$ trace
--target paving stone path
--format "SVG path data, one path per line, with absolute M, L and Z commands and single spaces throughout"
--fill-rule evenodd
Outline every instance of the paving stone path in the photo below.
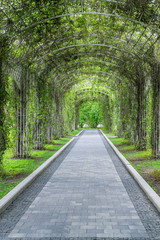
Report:
M 25 211 L 23 215 L 19 217 L 14 227 L 12 226 L 8 232 L 3 234 L 3 239 L 37 239 L 68 238 L 84 238 L 129 239 L 160 239 L 160 216 L 158 213 L 128 173 L 123 167 L 119 160 L 101 135 L 98 130 L 86 130 L 77 140 L 73 146 L 47 181 Z M 0 227 L 3 223 L 7 224 L 5 213 L 0 220 Z M 8 214 L 12 215 L 10 210 Z

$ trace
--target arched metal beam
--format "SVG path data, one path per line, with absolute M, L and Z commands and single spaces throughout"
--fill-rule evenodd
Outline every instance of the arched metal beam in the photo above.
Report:
M 101 61 L 86 61 L 88 62 L 82 61 L 76 61 L 78 62 L 73 62 L 75 63 L 71 64 L 71 66 L 67 66 L 64 70 L 64 65 L 60 66 L 61 65 L 56 66 L 59 68 L 54 71 L 50 73 L 53 74 L 57 72 L 57 70 L 61 70 L 59 71 L 63 73 L 58 75 L 55 77 L 58 77 L 62 75 L 64 72 L 65 74 L 67 73 L 71 73 L 66 71 L 74 68 L 77 69 L 79 69 L 81 67 L 86 67 L 91 66 L 91 67 L 93 66 L 94 67 L 98 65 L 99 66 L 98 64 L 107 64 L 102 66 L 103 67 L 108 67 L 112 66 L 115 67 L 120 68 L 120 66 L 114 63 Z M 90 63 L 92 64 L 89 64 Z
M 79 74 L 88 74 L 86 75 L 91 74 L 98 75 L 100 74 L 106 76 L 108 75 L 108 70 L 107 72 L 99 71 L 80 71 L 76 72 L 76 75 Z M 59 77 L 59 86 L 62 86 L 62 82 L 64 82 L 64 78 L 61 77 L 62 75 L 64 73 L 65 73 L 65 69 L 64 72 L 61 74 L 55 76 L 56 82 Z M 73 76 L 75 72 L 75 70 L 79 69 L 76 67 L 78 66 L 70 68 L 72 70 L 73 68 L 73 71 L 71 71 L 67 72 L 67 73 L 70 79 L 72 76 L 75 78 L 75 76 Z M 73 82 L 68 82 L 70 83 L 66 82 L 68 83 L 66 84 L 70 84 Z M 134 81 L 131 82 L 134 84 Z M 65 80 L 67 79 L 65 76 Z M 111 70 L 110 68 L 109 70 Z
M 99 61 L 89 61 L 87 62 L 96 63 L 94 64 L 93 65 L 85 64 L 87 61 L 77 61 L 78 62 L 73 62 L 73 65 L 71 61 L 71 66 L 70 66 L 66 64 L 67 66 L 67 68 L 64 68 L 65 65 L 57 65 L 54 71 L 50 71 L 50 75 L 51 73 L 52 75 L 57 72 L 57 68 L 58 66 L 58 71 L 59 69 L 62 74 L 60 74 L 56 75 L 56 79 L 57 78 L 65 73 L 66 74 L 70 74 L 69 70 L 67 73 L 66 70 L 75 69 L 73 68 L 78 69 L 81 67 L 90 66 L 98 66 L 96 65 L 95 64 L 97 63 L 101 63 L 99 64 L 104 63 L 104 64 L 107 63 L 108 65 L 106 67 L 109 66 L 109 67 L 111 66 L 115 67 L 120 68 L 121 66 L 111 62 Z M 81 63 L 82 63 L 82 65 L 78 64 Z M 130 73 L 132 72 L 128 70 Z M 62 68 L 63 70 L 63 71 L 61 70 Z M 75 63 L 75 67 L 74 65 Z M 105 68 L 105 64 L 104 66 Z
M 60 86 L 62 87 L 62 91 L 64 90 L 65 92 L 70 90 L 72 87 L 74 85 L 79 82 L 79 79 L 76 80 L 71 81 L 73 82 L 68 82 L 63 85 L 61 84 Z M 108 75 L 115 78 L 116 79 L 117 79 L 121 82 L 123 83 L 123 79 L 122 79 L 119 77 L 110 73 L 111 74 L 105 73 L 107 74 L 102 74 L 101 78 L 98 78 L 98 81 L 101 81 L 107 83 L 106 79 L 105 81 L 106 77 L 105 79 L 106 75 L 108 78 Z M 83 74 L 87 75 L 91 73 L 88 72 L 86 71 L 77 72 L 81 75 L 82 74 Z M 63 78 L 63 82 L 66 82 L 67 79 L 65 78 Z M 95 76 L 95 72 L 92 72 L 92 76 L 94 74 Z M 112 91 L 116 89 L 110 88 Z M 104 73 L 103 72 L 99 72 L 99 74 L 100 76 L 100 73 Z M 75 79 L 75 76 L 73 76 L 74 78 Z M 72 77 L 72 75 L 69 76 Z M 102 78 L 103 76 L 103 80 Z
M 75 106 L 77 107 L 83 103 L 84 101 L 93 100 L 98 101 L 99 99 L 100 101 L 99 96 L 92 96 L 94 97 L 88 96 L 83 96 L 83 97 L 75 101 Z M 101 97 L 106 96 L 108 95 L 102 94 Z
M 89 71 L 91 72 L 85 71 L 78 71 L 80 72 L 76 72 L 76 75 L 80 75 L 84 74 L 89 75 L 87 74 L 92 75 L 102 75 L 107 76 L 107 73 L 102 71 Z M 70 77 L 74 76 L 70 74 L 75 74 L 75 72 L 76 71 L 71 71 L 73 72 L 69 72 L 69 77 Z M 59 86 L 62 86 L 63 87 L 62 83 L 63 82 L 59 81 Z M 69 84 L 73 83 L 71 82 L 67 83 Z M 63 80 L 63 78 L 60 79 Z M 75 69 L 74 67 L 73 69 Z M 65 79 L 67 79 L 66 77 Z M 60 76 L 61 78 L 61 75 Z M 75 79 L 75 76 L 74 77 Z
M 107 83 L 108 82 L 105 77 L 107 76 L 108 77 L 112 77 L 113 79 L 117 79 L 121 82 L 123 82 L 123 79 L 119 77 L 114 74 L 114 75 L 111 73 L 106 73 L 106 75 L 102 76 L 104 75 L 100 76 L 104 78 L 103 79 L 101 78 L 96 79 L 98 80 L 98 81 Z M 68 87 L 70 85 L 74 85 L 78 83 L 79 81 L 79 79 L 72 81 L 72 83 L 66 82 L 68 83 L 64 84 L 62 88 Z M 88 72 L 83 72 L 85 71 L 82 72 L 81 70 L 80 74 L 83 73 L 86 75 L 90 75 L 89 74 Z M 114 89 L 109 86 L 109 89 L 113 90 L 111 91 L 116 90 Z
M 103 95 L 107 95 L 108 97 L 108 93 L 101 91 L 103 90 L 98 89 L 84 88 L 76 90 L 76 94 L 79 95 L 83 93 L 89 92 L 93 92 L 102 94 Z
M 74 59 L 75 57 L 80 58 L 84 56 L 82 55 L 86 55 L 86 52 L 82 52 L 78 54 L 77 53 L 73 55 L 72 56 L 69 62 L 66 62 L 65 59 L 63 65 L 62 62 L 58 62 L 59 63 L 58 65 L 56 60 L 56 63 L 55 60 L 53 58 L 49 59 L 47 65 L 44 66 L 46 67 L 42 70 L 40 71 L 45 71 L 47 75 L 47 69 L 50 69 L 50 73 L 53 69 L 53 65 L 54 63 L 54 67 L 55 71 L 54 72 L 58 71 L 59 68 L 61 72 L 61 69 L 65 70 L 64 69 L 64 67 L 68 65 L 77 63 L 78 62 L 83 62 L 81 61 L 77 61 L 75 60 L 74 62 Z M 93 55 L 94 53 L 96 54 L 99 56 L 101 56 L 113 59 L 114 61 L 114 59 L 124 64 L 126 62 L 121 59 L 122 58 L 115 57 L 113 54 L 112 56 L 104 54 L 99 52 L 98 55 L 97 53 L 93 52 Z M 93 61 L 93 62 L 97 63 L 95 62 L 100 62 L 105 64 L 107 62 L 105 61 L 100 61 L 97 60 Z M 87 61 L 83 61 L 84 62 L 90 62 L 92 61 L 85 60 Z M 92 51 L 87 54 L 92 54 Z M 95 57 L 91 55 L 90 57 L 92 58 Z M 62 57 L 63 59 L 63 54 Z M 73 62 L 72 60 L 73 58 Z
M 40 46 L 40 47 L 36 49 L 39 51 L 43 50 L 41 51 L 45 52 L 43 51 L 48 51 L 49 49 L 49 53 L 53 47 L 57 49 L 59 49 L 58 46 L 59 44 L 68 45 L 67 43 L 71 40 L 73 42 L 77 41 L 75 40 L 83 39 L 84 35 L 83 37 L 83 33 L 82 31 L 80 35 L 71 35 L 70 37 L 66 38 L 62 37 L 64 38 L 59 39 L 59 37 L 55 42 L 55 40 L 50 42 L 50 44 Z M 103 36 L 103 42 L 108 42 L 107 38 L 108 39 L 110 40 L 114 39 L 118 40 L 118 44 L 120 42 L 128 44 L 127 43 L 129 42 L 125 40 L 124 39 L 112 36 L 108 36 L 106 33 L 106 35 L 102 34 L 100 35 Z M 84 32 L 85 34 L 85 38 L 89 39 L 90 37 L 96 39 L 98 38 L 99 36 L 99 34 L 95 34 L 95 33 L 92 34 L 88 32 L 88 34 L 86 37 L 86 32 Z M 97 40 L 96 40 L 97 44 L 98 44 Z M 101 44 L 100 42 L 99 44 Z M 74 38 L 74 41 L 73 40 Z M 93 39 L 92 40 L 93 42 Z M 46 54 L 47 56 L 47 53 Z
M 41 60 L 43 58 L 47 56 L 47 55 L 52 53 L 53 54 L 57 53 L 61 51 L 73 48 L 75 48 L 89 46 L 96 46 L 108 48 L 114 49 L 118 51 L 126 53 L 136 57 L 137 58 L 143 61 L 143 59 L 142 59 L 136 54 L 130 52 L 126 50 L 122 49 L 119 48 L 111 45 L 101 44 L 94 44 L 90 43 L 92 44 L 86 43 L 88 44 L 81 44 L 66 46 L 55 50 L 43 55 L 43 56 L 39 58 L 34 60 L 33 62 L 35 62 L 36 60 L 36 62 Z
M 33 24 L 31 24 L 31 25 L 20 30 L 19 32 L 23 32 L 29 29 L 36 27 L 37 25 L 45 23 L 45 22 L 60 18 L 73 16 L 82 15 L 95 15 L 109 17 L 115 17 L 121 19 L 125 20 L 123 21 L 127 21 L 127 20 L 134 23 L 138 24 L 145 27 L 147 26 L 148 28 L 148 24 L 146 24 L 144 23 L 131 18 L 119 15 L 117 13 L 115 14 L 108 13 L 102 12 L 78 12 L 76 13 L 68 13 L 60 15 L 47 18 L 44 19 Z M 151 26 L 149 26 L 149 29 L 159 32 L 160 32 L 158 28 L 154 28 Z

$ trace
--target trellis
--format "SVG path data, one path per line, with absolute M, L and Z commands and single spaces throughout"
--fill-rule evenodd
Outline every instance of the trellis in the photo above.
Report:
M 115 90 L 120 81 L 123 84 L 126 78 L 126 73 L 131 76 L 136 75 L 134 65 L 129 63 L 136 61 L 143 67 L 146 64 L 150 65 L 154 72 L 159 60 L 154 58 L 154 47 L 159 43 L 160 31 L 159 27 L 160 13 L 160 5 L 159 1 L 138 1 L 136 6 L 132 0 L 128 1 L 101 0 L 99 1 L 89 0 L 39 1 L 23 1 L 19 0 L 15 1 L 6 0 L 1 2 L 0 15 L 1 22 L 0 27 L 0 36 L 6 38 L 10 48 L 6 47 L 4 50 L 7 54 L 5 61 L 6 66 L 14 71 L 15 65 L 19 66 L 21 64 L 28 68 L 36 75 L 40 74 L 45 75 L 45 79 L 49 78 L 54 89 L 52 98 L 55 102 L 55 123 L 54 134 L 59 136 L 63 134 L 62 99 L 66 92 L 70 91 L 79 81 L 79 76 L 83 79 L 90 77 L 96 76 L 102 84 L 108 84 L 110 89 Z M 158 114 L 154 119 L 155 132 L 159 132 L 159 108 L 154 107 L 152 115 Z M 160 134 L 153 135 L 156 142 L 155 156 L 160 154 Z M 153 94 L 157 94 L 155 85 L 159 87 L 159 82 L 154 75 Z M 22 133 L 23 137 L 20 141 L 28 141 L 27 132 L 26 136 Z M 29 94 L 28 89 L 26 94 L 22 94 L 21 98 L 28 98 Z M 24 78 L 31 82 L 31 76 L 25 76 Z M 19 131 L 22 132 L 22 129 L 28 129 L 19 125 Z M 22 110 L 27 112 L 27 107 L 22 106 Z M 159 69 L 155 74 L 159 79 Z M 38 146 L 43 145 L 43 141 L 39 141 Z M 27 125 L 27 113 L 26 120 L 21 120 Z M 37 140 L 40 135 L 37 128 Z M 131 85 L 134 81 L 130 78 Z M 18 115 L 24 116 L 24 112 Z M 98 65 L 100 70 L 95 69 Z M 21 150 L 23 156 L 25 151 Z M 157 100 L 155 100 L 155 107 L 157 103 Z M 49 130 L 53 133 L 53 128 Z M 26 156 L 28 151 L 26 147 Z M 128 62 L 124 60 L 128 58 Z

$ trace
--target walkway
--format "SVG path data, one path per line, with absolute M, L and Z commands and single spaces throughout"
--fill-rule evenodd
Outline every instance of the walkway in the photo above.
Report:
M 151 239 L 160 235 L 160 216 L 146 198 L 135 182 L 132 191 L 128 190 L 123 181 L 116 169 L 120 168 L 122 172 L 123 165 L 119 166 L 115 162 L 116 157 L 103 138 L 103 136 L 96 130 L 86 130 L 78 139 L 60 165 L 40 191 L 23 215 L 8 235 L 3 235 L 11 239 L 18 238 L 36 238 L 41 239 L 54 237 L 69 238 L 106 238 L 110 239 L 119 238 L 123 239 L 127 238 L 132 239 Z M 133 200 L 138 197 L 140 207 L 136 206 L 137 200 Z M 134 190 L 134 197 L 131 195 Z M 134 180 L 129 176 L 132 182 Z M 145 213 L 145 218 L 142 214 Z M 143 200 L 141 199 L 143 194 Z

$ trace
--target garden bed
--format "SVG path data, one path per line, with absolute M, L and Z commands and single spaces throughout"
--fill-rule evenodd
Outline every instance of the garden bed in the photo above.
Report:
M 11 149 L 7 150 L 4 156 L 3 165 L 3 176 L 0 177 L 0 199 L 4 196 L 26 177 L 30 174 L 35 170 L 43 163 L 48 159 L 54 154 L 68 142 L 71 140 L 71 136 L 74 137 L 78 132 L 79 134 L 80 130 L 74 130 L 69 137 L 65 137 L 58 139 L 54 140 L 52 144 L 48 144 L 44 145 L 44 149 L 40 150 L 32 150 L 31 153 L 30 157 L 26 159 L 18 159 L 14 158 Z
M 155 159 L 152 155 L 151 150 L 145 151 L 139 151 L 135 150 L 135 146 L 130 144 L 129 145 L 129 141 L 122 138 L 115 137 L 113 138 L 109 133 L 109 136 L 108 136 L 110 140 L 124 156 L 137 171 L 146 181 L 156 192 L 160 197 L 160 159 Z

